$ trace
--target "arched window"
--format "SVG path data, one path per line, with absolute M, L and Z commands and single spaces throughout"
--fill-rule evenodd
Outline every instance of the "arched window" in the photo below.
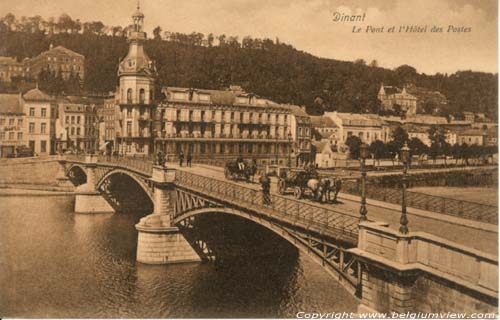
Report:
M 130 87 L 127 91 L 127 103 L 130 104 L 132 103 L 132 90 Z
M 145 102 L 145 91 L 144 89 L 140 89 L 139 102 L 140 104 L 144 104 Z

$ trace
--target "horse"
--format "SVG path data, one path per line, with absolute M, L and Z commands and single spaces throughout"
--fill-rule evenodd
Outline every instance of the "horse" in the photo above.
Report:
M 321 202 L 322 200 L 323 195 L 324 187 L 322 183 L 319 179 L 309 179 L 306 184 L 307 186 L 311 191 L 313 195 L 313 199 Z
M 341 179 L 331 178 L 322 178 L 321 180 L 323 184 L 324 189 L 324 193 L 323 195 L 325 199 L 325 202 L 329 203 L 331 202 L 335 203 L 337 200 L 338 194 L 340 191 L 342 186 L 342 182 Z M 331 201 L 331 192 L 335 193 L 334 194 L 333 201 Z

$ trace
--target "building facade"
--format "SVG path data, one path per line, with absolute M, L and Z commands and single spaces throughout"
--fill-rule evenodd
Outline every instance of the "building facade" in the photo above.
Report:
M 37 79 L 42 70 L 50 71 L 61 76 L 64 80 L 68 80 L 72 76 L 77 77 L 81 80 L 83 80 L 85 76 L 84 68 L 85 58 L 84 56 L 71 50 L 61 46 L 53 47 L 51 44 L 49 50 L 42 52 L 37 56 L 27 60 L 25 64 L 29 70 L 30 78 Z
M 0 82 L 6 83 L 10 83 L 14 77 L 29 77 L 30 73 L 29 74 L 30 68 L 26 65 L 25 61 L 19 63 L 15 58 L 11 57 L 0 57 Z
M 395 87 L 389 86 L 385 86 L 382 84 L 379 90 L 378 97 L 381 103 L 383 110 L 395 110 L 395 106 L 398 105 L 401 107 L 401 111 L 404 111 L 407 115 L 416 114 L 417 110 L 417 97 L 407 92 L 406 88 L 400 89 Z
M 43 92 L 40 89 L 36 88 L 29 91 L 22 96 L 24 103 L 25 124 L 26 132 L 26 138 L 29 147 L 33 150 L 35 154 L 44 155 L 54 154 L 56 145 L 56 130 L 55 130 L 57 115 L 57 104 L 54 98 Z
M 201 159 L 209 157 L 222 160 L 233 159 L 239 155 L 246 158 L 254 158 L 261 164 L 301 165 L 310 161 L 310 155 L 311 123 L 306 113 L 298 106 L 281 105 L 264 98 L 245 92 L 238 86 L 233 86 L 226 90 L 209 90 L 186 88 L 168 87 L 163 89 L 166 98 L 159 106 L 158 113 L 160 121 L 160 134 L 156 140 L 157 148 L 163 150 L 170 159 L 177 158 L 181 151 L 185 154 L 191 154 L 195 161 Z
M 26 145 L 24 130 L 24 113 L 21 96 L 20 94 L 0 94 L 0 157 L 10 157 L 16 155 L 16 148 L 22 146 Z
M 57 145 L 56 151 L 75 150 L 73 151 L 95 152 L 98 147 L 98 116 L 97 114 L 98 106 L 95 102 L 84 98 L 76 97 L 61 97 L 58 102 L 58 116 L 56 128 Z
M 143 30 L 144 15 L 137 7 L 137 11 L 133 16 L 133 27 L 128 35 L 129 49 L 127 56 L 120 62 L 118 70 L 119 86 L 116 96 L 119 107 L 118 121 L 120 126 L 116 134 L 120 154 L 149 154 L 153 152 L 153 118 L 155 110 L 155 102 L 154 91 L 156 73 L 153 63 L 144 50 L 144 43 L 146 39 L 146 34 Z
M 338 134 L 339 138 L 338 143 L 339 146 L 345 146 L 346 139 L 350 136 L 355 136 L 359 137 L 361 141 L 369 144 L 376 140 L 380 140 L 386 143 L 390 138 L 390 133 L 387 126 L 386 128 L 381 118 L 373 114 L 358 114 L 334 112 L 328 112 L 324 115 L 328 117 L 335 123 L 338 128 Z

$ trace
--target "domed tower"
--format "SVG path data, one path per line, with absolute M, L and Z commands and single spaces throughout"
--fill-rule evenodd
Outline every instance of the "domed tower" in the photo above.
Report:
M 129 50 L 127 56 L 121 60 L 118 70 L 119 86 L 118 99 L 121 113 L 120 120 L 121 127 L 120 142 L 120 152 L 123 154 L 148 154 L 153 152 L 152 134 L 153 126 L 153 115 L 155 111 L 154 98 L 154 91 L 156 72 L 153 62 L 148 56 L 144 50 L 144 43 L 146 39 L 146 34 L 143 29 L 144 15 L 141 11 L 138 4 L 137 10 L 133 15 L 133 24 L 132 28 L 128 33 Z

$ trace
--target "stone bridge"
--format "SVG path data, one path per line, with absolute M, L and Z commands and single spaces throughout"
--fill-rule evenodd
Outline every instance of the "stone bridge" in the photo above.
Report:
M 211 248 L 201 241 L 187 241 L 185 231 L 192 227 L 197 218 L 206 214 L 215 213 L 236 216 L 250 221 L 270 230 L 289 242 L 332 275 L 348 290 L 360 299 L 359 311 L 398 312 L 497 312 L 498 290 L 498 258 L 494 256 L 421 232 L 400 233 L 390 228 L 384 222 L 366 221 L 361 223 L 353 216 L 309 202 L 275 194 L 266 196 L 254 185 L 234 182 L 193 173 L 181 168 L 155 166 L 145 159 L 88 156 L 84 157 L 66 157 L 59 160 L 61 171 L 57 178 L 60 185 L 79 184 L 75 192 L 75 212 L 85 213 L 114 212 L 120 203 L 136 204 L 136 196 L 129 194 L 118 196 L 113 188 L 115 177 L 126 176 L 129 184 L 136 184 L 138 193 L 151 202 L 151 207 L 140 207 L 147 214 L 136 226 L 138 233 L 137 260 L 144 263 L 157 264 L 209 260 L 213 258 Z

